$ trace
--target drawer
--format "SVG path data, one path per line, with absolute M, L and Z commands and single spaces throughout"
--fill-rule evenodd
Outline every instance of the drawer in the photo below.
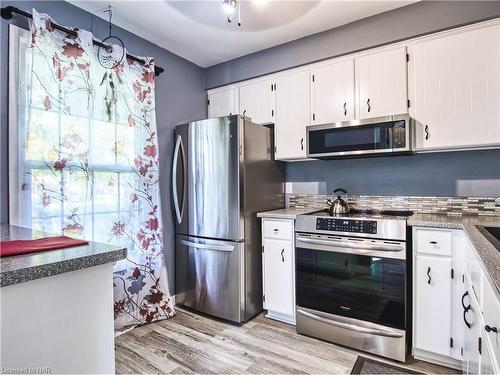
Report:
M 279 239 L 288 240 L 293 241 L 294 226 L 293 220 L 263 220 L 263 234 L 264 238 Z
M 484 295 L 482 308 L 483 314 L 484 326 L 482 327 L 483 337 L 487 337 L 490 343 L 496 358 L 500 358 L 500 297 L 498 293 L 496 293 L 496 288 L 491 285 L 483 274 L 483 291 Z M 495 333 L 491 328 L 496 328 L 497 332 Z M 488 332 L 486 325 L 490 328 Z
M 435 255 L 452 256 L 452 230 L 444 230 L 421 228 L 415 228 L 414 230 L 416 249 L 415 249 L 417 253 Z

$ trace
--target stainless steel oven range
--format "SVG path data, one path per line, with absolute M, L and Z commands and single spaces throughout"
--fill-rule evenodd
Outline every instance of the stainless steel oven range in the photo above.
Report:
M 405 361 L 406 355 L 409 322 L 408 289 L 407 244 L 406 217 L 412 214 L 407 212 L 388 212 L 356 211 L 340 216 L 329 216 L 328 212 L 320 211 L 311 214 L 298 216 L 296 222 L 296 326 L 297 332 L 401 361 Z

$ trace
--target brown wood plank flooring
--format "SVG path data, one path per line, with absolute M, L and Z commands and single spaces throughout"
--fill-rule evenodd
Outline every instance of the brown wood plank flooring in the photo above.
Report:
M 242 326 L 238 326 L 196 314 L 177 307 L 177 315 L 170 319 L 135 328 L 116 338 L 116 373 L 227 374 L 349 374 L 356 360 L 359 355 L 398 365 L 400 364 L 336 345 L 297 334 L 293 326 L 268 319 L 262 314 Z M 457 373 L 457 371 L 410 359 L 406 366 L 415 370 L 428 373 Z

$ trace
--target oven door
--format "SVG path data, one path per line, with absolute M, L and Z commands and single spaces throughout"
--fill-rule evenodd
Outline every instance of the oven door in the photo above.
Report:
M 374 323 L 403 330 L 406 328 L 406 248 L 404 242 L 398 242 L 342 237 L 313 235 L 296 233 L 296 298 L 298 307 Z
M 332 158 L 350 155 L 353 156 L 362 156 L 367 154 L 396 153 L 410 152 L 409 127 L 409 116 L 389 116 L 386 117 L 357 121 L 324 125 L 312 126 L 307 127 L 307 156 L 314 158 Z

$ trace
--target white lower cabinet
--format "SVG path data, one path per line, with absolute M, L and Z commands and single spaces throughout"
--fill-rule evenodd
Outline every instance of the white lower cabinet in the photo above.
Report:
M 471 284 L 467 276 L 464 281 L 464 291 L 461 303 L 462 303 L 463 328 L 464 332 L 464 340 L 462 346 L 463 350 L 462 369 L 465 374 L 479 374 L 480 364 L 479 341 L 480 335 L 479 306 L 473 293 L 471 288 Z
M 499 360 L 500 353 L 500 298 L 496 289 L 489 281 L 484 273 L 476 252 L 465 233 L 460 230 L 455 230 L 414 227 L 413 232 L 413 344 L 412 353 L 415 358 L 451 367 L 461 368 L 465 374 L 500 374 Z
M 294 280 L 295 256 L 293 230 L 284 233 L 288 233 L 288 238 L 277 234 L 281 232 L 281 228 L 294 227 L 294 220 L 267 219 L 263 219 L 262 256 L 263 254 L 263 299 L 264 307 L 267 311 L 266 317 L 292 324 L 295 324 L 295 278 Z
M 414 279 L 414 283 L 415 297 L 418 302 L 415 306 L 415 320 L 414 347 L 444 356 L 450 356 L 452 333 L 452 322 L 450 318 L 452 315 L 452 284 L 450 274 L 452 266 L 452 262 L 451 258 L 441 258 L 434 256 L 423 256 L 417 255 Z

